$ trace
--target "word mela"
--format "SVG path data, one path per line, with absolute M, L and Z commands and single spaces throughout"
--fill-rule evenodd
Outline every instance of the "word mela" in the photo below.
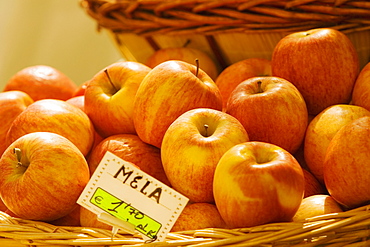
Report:
M 149 198 L 153 199 L 159 204 L 160 199 L 162 191 L 162 189 L 163 188 L 154 186 L 152 182 L 148 180 L 147 181 L 143 175 L 134 175 L 134 170 L 130 170 L 126 171 L 126 169 L 124 165 L 122 165 L 117 171 L 113 177 L 120 180 L 121 181 L 125 184 L 127 184 L 132 188 L 139 191 L 143 194 Z

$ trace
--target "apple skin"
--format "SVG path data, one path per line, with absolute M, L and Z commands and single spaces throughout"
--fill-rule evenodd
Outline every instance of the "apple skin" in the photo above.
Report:
M 279 146 L 293 154 L 297 151 L 303 142 L 308 122 L 308 111 L 304 99 L 296 87 L 288 81 L 278 77 L 268 76 L 266 77 L 253 77 L 244 81 L 237 86 L 231 94 L 227 104 L 226 112 L 236 118 L 242 123 L 248 134 L 251 141 L 259 141 L 271 143 Z
M 173 121 L 186 111 L 197 108 L 209 108 L 218 110 L 222 110 L 222 97 L 218 88 L 214 82 L 204 71 L 189 63 L 181 61 L 170 60 L 162 63 L 151 70 L 141 83 L 137 92 L 134 103 L 134 112 L 133 117 L 134 123 L 138 136 L 145 142 L 160 148 L 165 133 L 167 129 Z
M 97 131 L 102 137 L 106 137 L 117 134 L 134 134 L 136 133 L 132 118 L 133 112 L 133 103 L 138 88 L 141 82 L 151 69 L 147 66 L 141 63 L 129 61 L 119 61 L 108 66 L 97 73 L 89 82 L 85 90 L 85 111 L 93 123 Z
M 84 107 L 84 101 L 85 97 L 82 95 L 78 96 L 75 96 L 67 100 L 66 101 L 66 102 L 71 104 L 77 107 L 83 111 L 85 112 Z
M 13 142 L 20 137 L 28 133 L 37 132 L 51 132 L 59 134 L 65 137 L 77 146 L 84 155 L 88 154 L 94 142 L 94 126 L 86 114 L 78 108 L 62 100 L 50 99 L 45 99 L 34 102 L 30 105 L 14 119 L 8 131 L 6 139 L 7 145 Z
M 333 199 L 330 195 L 322 194 L 316 194 L 318 195 L 314 195 L 304 198 L 299 208 L 294 216 L 292 220 L 294 222 L 303 222 L 308 218 L 309 218 L 326 214 L 337 213 L 343 212 L 343 209 L 339 203 Z
M 306 102 L 309 114 L 316 115 L 326 108 L 332 105 L 349 103 L 351 98 L 352 90 L 360 68 L 358 55 L 353 44 L 346 35 L 341 32 L 334 29 L 326 28 L 319 28 L 306 31 L 292 33 L 284 37 L 278 42 L 273 51 L 271 61 L 272 75 L 284 78 L 291 82 L 296 86 L 303 96 Z
M 205 202 L 214 203 L 213 190 L 213 178 L 216 167 L 221 156 L 229 149 L 237 144 L 249 141 L 248 135 L 241 123 L 233 117 L 221 111 L 205 108 L 198 108 L 186 112 L 176 119 L 167 130 L 163 139 L 161 150 L 161 154 L 163 166 L 169 180 L 174 189 L 178 191 L 187 197 L 193 202 Z M 208 128 L 204 127 L 207 124 Z
M 80 224 L 82 227 L 95 228 L 108 230 L 112 230 L 112 226 L 109 225 L 98 220 L 97 215 L 88 209 L 84 207 L 81 207 L 80 210 Z
M 89 166 L 91 175 L 93 174 L 106 152 L 108 151 L 119 157 L 124 160 L 129 162 L 135 165 L 140 169 L 165 184 L 169 186 L 171 185 L 164 171 L 162 163 L 160 150 L 158 148 L 143 142 L 137 135 L 129 134 L 119 134 L 117 135 L 113 135 L 102 140 L 92 151 L 88 159 Z
M 6 140 L 6 136 L 9 129 L 14 119 L 30 105 L 34 102 L 32 98 L 25 92 L 15 90 L 15 91 L 0 92 L 0 117 L 1 121 L 0 128 L 0 157 L 7 147 Z
M 325 109 L 317 115 L 314 118 L 309 124 L 306 131 L 304 143 L 304 156 L 307 166 L 310 171 L 317 179 L 320 183 L 324 184 L 323 165 L 327 148 L 334 135 L 345 125 L 360 117 L 366 116 L 370 116 L 370 112 L 364 108 L 359 106 L 344 104 L 336 104 Z
M 356 80 L 352 94 L 352 104 L 360 106 L 365 108 L 370 111 L 370 63 L 369 61 L 362 69 Z
M 370 147 L 370 116 L 366 116 L 354 120 L 350 123 L 342 127 L 335 135 L 328 146 L 324 162 L 324 179 L 326 187 L 330 195 L 337 201 L 348 209 L 358 207 L 369 203 L 370 199 L 370 151 L 369 153 Z
M 314 195 L 321 194 L 328 194 L 326 189 L 324 185 L 319 182 L 313 174 L 309 171 L 303 168 L 302 169 L 304 174 L 305 182 L 305 187 L 304 198 Z
M 78 86 L 75 91 L 72 97 L 83 96 L 85 93 L 85 91 L 90 81 L 91 80 L 88 80 Z
M 81 226 L 80 221 L 80 212 L 81 206 L 77 204 L 76 203 L 75 207 L 72 212 L 62 217 L 57 219 L 50 222 L 49 223 L 56 226 L 73 226 L 77 227 Z
M 26 219 L 44 221 L 51 221 L 62 217 L 72 212 L 76 206 L 76 202 L 90 178 L 88 166 L 84 156 L 76 146 L 63 136 L 49 132 L 34 132 L 25 135 L 13 142 L 6 150 L 0 160 L 0 195 L 4 203 L 10 211 L 21 218 Z M 14 148 L 21 149 L 21 165 L 18 165 L 18 160 L 17 156 L 14 152 Z
M 214 80 L 218 77 L 220 69 L 217 63 L 206 53 L 201 50 L 195 48 L 185 47 L 168 47 L 166 48 L 162 48 L 154 52 L 147 60 L 145 64 L 152 68 L 153 68 L 163 62 L 170 60 L 180 60 L 192 64 L 196 66 L 196 60 L 197 58 L 200 64 L 200 68 L 204 71 Z
M 172 229 L 171 228 L 171 232 L 175 232 L 193 230 L 203 229 L 210 228 L 225 228 L 225 223 L 217 209 L 216 205 L 209 203 L 188 203 L 185 207 L 179 216 Z
M 251 141 L 236 145 L 227 151 L 221 158 L 216 168 L 213 185 L 215 201 L 218 209 L 227 226 L 233 228 L 249 227 L 274 222 L 290 221 L 300 206 L 304 193 L 304 177 L 302 169 L 299 164 L 291 154 L 285 150 L 275 145 L 268 143 Z
M 26 93 L 35 101 L 43 99 L 55 99 L 66 100 L 72 97 L 77 89 L 77 85 L 68 77 L 65 74 L 53 67 L 45 65 L 37 65 L 33 66 L 26 67 L 19 71 L 10 78 L 7 82 L 4 88 L 4 91 L 18 90 Z
M 235 88 L 243 81 L 252 77 L 270 76 L 272 75 L 271 68 L 271 61 L 267 59 L 259 58 L 249 58 L 236 62 L 230 65 L 223 70 L 215 80 L 216 85 L 219 87 L 221 94 L 223 98 L 223 108 L 226 109 L 226 105 L 230 95 Z

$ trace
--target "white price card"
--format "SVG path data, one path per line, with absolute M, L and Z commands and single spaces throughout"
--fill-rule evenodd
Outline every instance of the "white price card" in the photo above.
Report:
M 133 228 L 142 235 L 144 239 L 163 241 L 187 203 L 188 199 L 173 189 L 147 174 L 129 162 L 123 160 L 107 151 L 89 182 L 80 196 L 77 203 L 98 215 L 108 214 L 124 222 L 132 224 Z

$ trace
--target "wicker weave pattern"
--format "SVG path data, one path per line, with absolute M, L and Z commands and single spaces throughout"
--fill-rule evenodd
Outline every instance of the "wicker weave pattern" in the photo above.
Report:
M 170 233 L 164 242 L 145 243 L 145 241 L 138 236 L 131 235 L 121 232 L 111 239 L 111 232 L 107 230 L 93 228 L 75 227 L 60 227 L 41 222 L 12 218 L 4 213 L 0 212 L 0 246 L 16 247 L 37 246 L 97 246 L 105 247 L 114 246 L 191 246 L 203 247 L 214 246 L 254 246 L 275 247 L 304 246 L 302 247 L 321 246 L 350 246 L 354 247 L 365 246 L 370 246 L 370 205 L 344 212 L 324 215 L 306 219 L 306 222 L 291 222 L 273 223 L 249 228 L 237 229 L 204 229 Z
M 148 36 L 156 34 L 176 35 L 183 34 L 195 34 L 212 35 L 220 33 L 235 32 L 242 33 L 295 31 L 320 27 L 333 27 L 346 33 L 370 29 L 370 2 L 355 0 L 278 0 L 158 0 L 112 0 L 108 1 L 96 0 L 82 0 L 81 4 L 89 15 L 97 20 L 99 26 L 117 32 L 129 32 L 144 36 Z

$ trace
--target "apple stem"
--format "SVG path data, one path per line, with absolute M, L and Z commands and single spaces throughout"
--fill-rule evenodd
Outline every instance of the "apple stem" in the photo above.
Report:
M 107 69 L 104 70 L 104 71 L 107 76 L 110 83 L 115 90 L 118 91 L 118 90 L 113 83 L 110 77 Z
M 198 77 L 199 71 L 199 60 L 196 58 L 195 60 L 197 69 L 196 70 L 196 77 Z
M 260 81 L 257 81 L 257 87 L 258 85 L 257 93 L 262 93 L 263 91 L 261 87 L 262 81 L 258 80 Z
M 209 125 L 208 124 L 204 124 L 205 132 L 205 137 L 208 137 L 208 131 Z
M 13 151 L 15 153 L 17 160 L 17 166 L 16 166 L 17 168 L 21 166 L 24 166 L 21 161 L 22 153 L 21 149 L 17 148 L 14 148 Z

